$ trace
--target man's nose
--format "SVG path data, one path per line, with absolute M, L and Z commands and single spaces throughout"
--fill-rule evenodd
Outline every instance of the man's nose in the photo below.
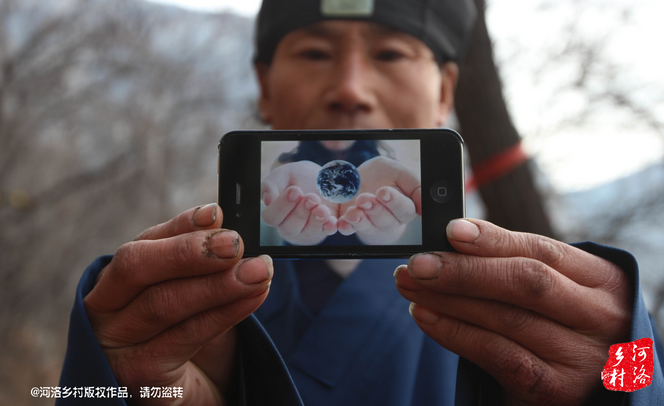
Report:
M 327 104 L 330 111 L 350 114 L 370 112 L 374 108 L 375 100 L 375 96 L 373 92 L 374 80 L 374 73 L 370 61 L 365 57 L 357 53 L 352 53 L 346 55 L 338 61 L 335 67 L 336 71 L 332 78 L 327 96 Z

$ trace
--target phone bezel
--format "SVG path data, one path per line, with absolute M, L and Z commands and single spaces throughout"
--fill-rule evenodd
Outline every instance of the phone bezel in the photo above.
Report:
M 244 255 L 248 257 L 267 254 L 275 258 L 304 259 L 319 258 L 332 259 L 355 258 L 405 258 L 419 252 L 434 251 L 454 251 L 446 237 L 445 230 L 448 223 L 452 219 L 465 217 L 465 207 L 463 138 L 453 129 L 433 129 L 340 130 L 285 131 L 281 130 L 243 130 L 231 131 L 223 136 L 218 145 L 218 202 L 224 213 L 223 227 L 235 230 L 241 235 L 245 246 Z M 299 245 L 267 246 L 260 245 L 260 229 L 261 141 L 344 140 L 350 139 L 379 140 L 420 139 L 422 199 L 422 245 L 323 245 L 303 246 Z M 430 185 L 440 180 L 445 180 L 452 196 L 450 201 L 438 204 L 430 195 Z M 242 185 L 240 204 L 236 200 L 236 184 Z

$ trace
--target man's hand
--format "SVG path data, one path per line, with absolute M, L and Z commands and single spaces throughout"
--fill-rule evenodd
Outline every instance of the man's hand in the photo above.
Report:
M 148 229 L 135 240 L 120 247 L 110 263 L 100 273 L 96 286 L 84 299 L 84 304 L 94 332 L 119 384 L 128 387 L 135 403 L 141 402 L 139 387 L 183 387 L 184 404 L 223 405 L 227 397 L 233 397 L 236 337 L 234 326 L 257 309 L 266 297 L 273 271 L 271 259 L 266 256 L 242 260 L 243 243 L 235 231 L 221 229 L 222 214 L 216 203 L 186 211 L 170 221 Z M 170 399 L 148 399 L 155 404 L 169 404 Z
M 408 265 L 397 268 L 395 276 L 398 289 L 405 298 L 413 302 L 411 313 L 422 330 L 444 347 L 475 363 L 493 376 L 503 387 L 507 404 L 547 404 L 574 405 L 583 403 L 601 384 L 600 374 L 608 357 L 609 345 L 629 340 L 633 289 L 623 271 L 612 263 L 565 244 L 537 235 L 511 232 L 479 220 L 454 220 L 447 228 L 448 239 L 459 253 L 441 252 L 418 254 L 411 258 Z
M 280 236 L 290 243 L 300 245 L 314 245 L 320 243 L 329 235 L 336 233 L 337 229 L 338 204 L 323 202 L 317 190 L 316 179 L 320 166 L 310 161 L 300 161 L 283 165 L 276 168 L 263 180 L 261 189 L 262 199 L 266 207 L 262 212 L 262 219 L 269 226 L 276 227 Z
M 421 189 L 420 180 L 405 167 L 395 160 L 383 157 L 377 157 L 364 162 L 358 169 L 361 179 L 360 193 L 354 201 L 341 205 L 339 218 L 337 226 L 341 234 L 348 235 L 355 233 L 366 244 L 391 244 L 398 240 L 404 232 L 406 225 L 421 213 Z

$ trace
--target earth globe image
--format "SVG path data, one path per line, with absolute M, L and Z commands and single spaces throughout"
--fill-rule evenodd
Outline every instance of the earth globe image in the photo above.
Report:
M 333 203 L 344 203 L 353 199 L 359 191 L 361 182 L 359 173 L 356 167 L 352 164 L 346 161 L 340 160 L 333 160 L 324 165 L 320 170 L 317 176 L 317 188 L 323 198 Z

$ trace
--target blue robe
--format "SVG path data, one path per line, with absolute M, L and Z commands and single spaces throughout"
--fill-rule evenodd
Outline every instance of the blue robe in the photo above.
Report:
M 315 318 L 301 302 L 297 280 L 291 261 L 275 261 L 275 271 L 271 290 L 265 303 L 254 314 L 267 331 L 282 356 L 305 403 L 309 405 L 453 405 L 458 356 L 442 348 L 420 330 L 408 312 L 409 302 L 401 296 L 396 288 L 393 273 L 394 269 L 405 261 L 384 259 L 364 261 L 335 291 L 320 313 Z
M 340 285 L 318 315 L 314 317 L 301 302 L 293 265 L 285 261 L 275 261 L 275 272 L 270 294 L 259 310 L 238 325 L 240 362 L 240 405 L 302 405 L 302 399 L 306 405 L 493 405 L 499 390 L 495 380 L 476 366 L 444 349 L 422 333 L 408 314 L 408 302 L 400 296 L 394 285 L 393 271 L 400 262 L 396 260 L 367 260 Z M 93 287 L 96 276 L 112 257 L 99 257 L 86 270 L 79 284 L 71 317 L 67 352 L 59 387 L 105 387 L 118 385 L 95 337 L 84 310 L 82 299 Z M 659 337 L 655 334 L 640 291 L 636 260 L 626 252 L 585 242 L 577 247 L 616 263 L 627 273 L 634 287 L 635 298 L 630 341 L 646 337 L 655 340 L 654 358 L 655 369 L 651 386 L 629 394 L 617 393 L 611 400 L 616 404 L 641 405 L 664 405 L 664 379 L 659 358 L 663 350 Z M 57 400 L 56 405 L 80 404 L 79 399 L 69 398 Z M 115 398 L 103 404 L 125 405 L 124 399 Z

